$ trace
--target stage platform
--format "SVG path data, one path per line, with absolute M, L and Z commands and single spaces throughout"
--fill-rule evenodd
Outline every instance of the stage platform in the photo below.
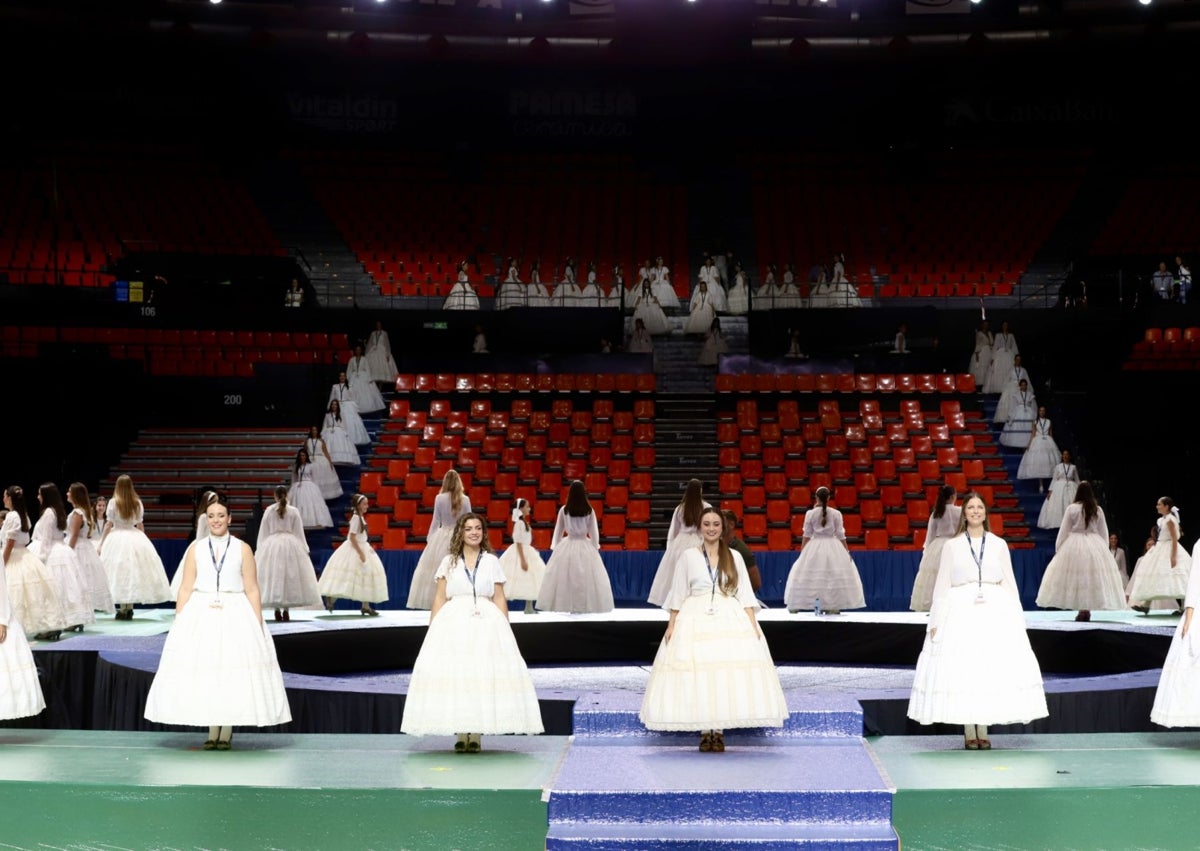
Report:
M 167 608 L 140 609 L 132 622 L 107 617 L 56 642 L 33 642 L 49 709 L 0 730 L 0 829 L 6 847 L 234 848 L 575 849 L 873 848 L 1171 848 L 1200 784 L 1191 769 L 1200 734 L 1158 729 L 1148 721 L 1150 705 L 1177 616 L 1106 611 L 1081 624 L 1070 613 L 1027 611 L 1028 632 L 1043 669 L 1051 715 L 1032 724 L 991 728 L 995 751 L 962 751 L 960 729 L 913 725 L 904 715 L 927 615 L 905 612 L 855 612 L 821 616 L 771 607 L 759 614 L 793 713 L 783 730 L 730 731 L 726 754 L 700 754 L 691 734 L 650 734 L 637 722 L 636 711 L 667 616 L 658 609 L 629 606 L 604 615 L 511 614 L 513 627 L 538 691 L 546 734 L 529 737 L 485 737 L 482 755 L 454 755 L 449 738 L 416 738 L 398 734 L 411 665 L 427 628 L 427 611 L 390 610 L 368 619 L 351 610 L 293 610 L 291 622 L 268 622 L 283 667 L 294 721 L 278 728 L 237 730 L 231 753 L 200 751 L 204 731 L 156 726 L 142 719 L 143 704 L 174 612 Z

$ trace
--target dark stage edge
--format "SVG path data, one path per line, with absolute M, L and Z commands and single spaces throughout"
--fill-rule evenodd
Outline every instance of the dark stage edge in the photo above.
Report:
M 426 630 L 427 612 L 385 612 L 377 619 L 294 611 L 291 623 L 270 623 L 292 708 L 293 722 L 263 732 L 357 734 L 397 734 L 402 719 L 407 676 Z M 1028 612 L 1029 635 L 1047 681 L 1049 718 L 1005 730 L 1030 733 L 1124 733 L 1162 730 L 1149 722 L 1149 710 L 1177 617 L 1118 612 L 1098 614 L 1090 624 L 1075 623 L 1070 613 Z M 104 617 L 82 634 L 34 646 L 48 706 L 39 717 L 9 722 L 3 726 L 88 730 L 182 730 L 149 723 L 141 715 L 172 614 L 166 610 L 147 610 L 131 623 Z M 666 613 L 652 609 L 619 609 L 607 615 L 512 614 L 514 632 L 526 660 L 538 676 L 543 721 L 548 735 L 572 735 L 572 709 L 581 695 L 593 693 L 579 671 L 602 666 L 636 666 L 648 670 L 666 622 Z M 828 666 L 835 669 L 884 668 L 911 671 L 922 645 L 926 616 L 912 613 L 850 613 L 824 617 L 769 608 L 759 615 L 777 664 Z M 922 735 L 954 732 L 945 725 L 918 726 L 906 718 L 908 688 L 871 688 L 858 677 L 848 676 L 845 691 L 863 706 L 863 735 Z

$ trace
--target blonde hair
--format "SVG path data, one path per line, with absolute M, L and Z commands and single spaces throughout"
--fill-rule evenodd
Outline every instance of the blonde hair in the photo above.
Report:
M 461 478 L 455 469 L 450 469 L 444 475 L 442 484 L 441 493 L 447 493 L 451 495 L 451 505 L 452 509 L 456 514 L 461 508 L 462 504 L 462 500 L 465 494 Z
M 122 520 L 131 520 L 135 518 L 142 503 L 135 490 L 130 475 L 122 474 L 116 479 L 112 501 L 116 505 L 117 513 Z

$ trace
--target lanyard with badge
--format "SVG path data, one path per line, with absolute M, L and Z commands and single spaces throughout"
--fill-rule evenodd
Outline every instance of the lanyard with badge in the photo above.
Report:
M 710 597 L 710 602 L 706 613 L 709 615 L 715 615 L 716 611 L 715 604 L 715 593 L 717 585 L 717 579 L 716 574 L 711 564 L 706 548 L 702 545 L 701 547 L 711 584 Z
M 976 555 L 969 533 L 967 536 L 968 546 L 974 561 L 977 567 L 977 596 L 975 600 L 975 604 L 983 604 L 985 601 L 982 591 L 982 567 L 987 536 L 986 531 L 981 538 L 981 545 L 978 555 Z
M 478 600 L 475 579 L 477 575 L 480 561 L 482 554 L 482 549 L 480 549 L 475 560 L 474 570 L 467 568 L 465 556 L 463 559 L 463 567 L 468 579 L 471 584 L 474 606 L 473 617 L 482 617 L 478 607 Z
M 227 545 L 223 553 L 219 562 L 216 558 L 212 543 L 211 535 L 207 540 L 209 550 L 216 577 L 216 594 L 209 604 L 212 608 L 220 609 L 224 607 L 220 597 L 220 577 L 224 562 L 232 546 L 233 538 L 230 536 L 227 540 Z

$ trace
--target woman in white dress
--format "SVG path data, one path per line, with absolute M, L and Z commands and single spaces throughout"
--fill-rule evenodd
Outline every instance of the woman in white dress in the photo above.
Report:
M 24 628 L 26 637 L 39 636 L 55 640 L 69 624 L 56 582 L 52 573 L 28 548 L 33 527 L 29 519 L 23 489 L 13 484 L 4 490 L 3 505 L 7 512 L 0 530 L 0 544 L 6 576 L 6 589 L 13 620 Z
M 327 402 L 327 410 L 331 401 L 338 401 L 342 416 L 344 426 L 352 442 L 356 445 L 368 444 L 372 441 L 359 413 L 358 406 L 345 371 L 341 371 L 339 377 L 338 382 L 333 385 Z
M 940 488 L 927 525 L 927 533 L 923 548 L 923 552 L 911 595 L 910 610 L 920 612 L 929 612 L 931 605 L 943 547 L 946 541 L 957 534 L 962 508 L 955 504 L 957 493 L 953 485 L 943 484 Z
M 255 555 L 262 608 L 274 610 L 274 620 L 290 621 L 290 608 L 318 606 L 322 605 L 315 569 L 310 557 L 309 548 L 304 532 L 303 520 L 298 509 L 287 502 L 288 489 L 281 484 L 274 489 L 275 505 L 263 513 L 256 541 Z
M 45 707 L 45 701 L 33 655 L 24 632 L 24 626 L 16 617 L 10 602 L 4 560 L 0 560 L 0 719 L 5 721 L 39 715 Z M 0 542 L 5 540 L 0 532 Z
M 368 414 L 385 409 L 386 405 L 373 377 L 371 367 L 365 355 L 363 344 L 359 343 L 354 348 L 354 352 L 346 364 L 345 372 L 356 403 L 358 414 Z
M 487 539 L 483 517 L 468 512 L 455 523 L 447 553 L 437 569 L 429 625 L 413 667 L 400 728 L 405 735 L 455 735 L 455 753 L 480 753 L 482 735 L 537 735 L 544 731 L 537 694 L 509 623 L 508 606 L 504 590 L 506 576 Z
M 740 263 L 736 263 L 733 280 L 727 295 L 728 313 L 735 315 L 743 315 L 749 311 L 750 303 L 750 293 L 748 279 Z
M 728 353 L 729 347 L 721 328 L 719 317 L 714 317 L 707 333 L 705 341 L 697 361 L 702 365 L 715 366 L 719 363 L 720 354 Z
M 1022 379 L 1019 383 L 1019 389 L 1010 402 L 1004 427 L 999 437 L 999 443 L 1004 446 L 1024 450 L 1028 448 L 1033 430 L 1034 422 L 1037 417 L 1038 404 L 1034 393 L 1028 389 L 1028 383 Z
M 185 558 L 184 577 L 176 607 L 175 619 L 167 635 L 157 669 L 146 698 L 144 718 L 158 724 L 209 728 L 204 750 L 230 750 L 234 726 L 263 727 L 289 723 L 292 719 L 274 644 L 262 618 L 255 557 L 249 545 L 229 533 L 229 508 L 219 501 L 208 506 L 207 515 L 210 535 Z
M 517 261 L 511 256 L 508 260 L 506 277 L 499 287 L 495 297 L 495 309 L 500 310 L 525 306 L 525 287 L 520 279 Z
M 330 528 L 334 525 L 332 517 L 318 486 L 314 480 L 314 473 L 307 450 L 303 446 L 297 453 L 292 471 L 291 484 L 288 493 L 289 503 L 299 510 L 304 529 L 317 529 Z
M 1132 608 L 1146 615 L 1150 608 L 1148 604 L 1158 600 L 1180 601 L 1180 610 L 1187 590 L 1192 563 L 1190 555 L 1180 542 L 1181 532 L 1178 509 L 1171 498 L 1165 496 L 1156 501 L 1158 535 L 1154 547 L 1136 565 L 1127 590 L 1127 596 Z
M 663 308 L 654 294 L 652 286 L 644 283 L 634 303 L 634 309 L 633 318 L 642 320 L 651 335 L 664 334 L 669 331 L 670 327 Z
M 1020 381 L 1025 380 L 1027 384 L 1031 383 L 1028 372 L 1021 363 L 1021 356 L 1016 353 L 1013 357 L 1013 363 L 1008 372 L 1008 377 L 1001 390 L 993 417 L 993 424 L 1002 425 L 1006 422 L 1008 412 L 1012 399 L 1020 391 Z
M 57 585 L 59 596 L 64 608 L 68 631 L 82 631 L 85 625 L 95 623 L 95 616 L 79 562 L 74 550 L 66 544 L 67 513 L 59 490 L 54 483 L 43 483 L 37 491 L 41 514 L 31 534 L 30 551 L 46 566 Z
M 526 289 L 525 296 L 527 306 L 534 307 L 545 307 L 551 305 L 551 296 L 549 291 L 540 276 L 540 262 L 535 260 L 531 267 L 530 276 L 530 281 Z
M 1046 567 L 1036 600 L 1037 606 L 1078 611 L 1076 621 L 1090 621 L 1092 610 L 1124 610 L 1126 605 L 1124 589 L 1116 563 L 1108 549 L 1109 534 L 1104 511 L 1098 504 L 1090 483 L 1085 480 L 1078 485 L 1076 500 L 1068 507 L 1056 541 L 1055 554 Z
M 673 511 L 668 531 L 665 550 L 652 581 L 647 600 L 651 605 L 661 607 L 666 602 L 674 580 L 676 563 L 684 551 L 698 547 L 701 542 L 699 523 L 704 510 L 712 506 L 703 498 L 702 483 L 698 478 L 692 478 L 687 483 L 682 499 Z
M 707 335 L 718 312 L 717 302 L 706 282 L 701 281 L 692 296 L 689 306 L 690 311 L 683 329 L 685 334 Z
M 977 388 L 982 388 L 986 381 L 991 364 L 992 356 L 993 335 L 989 328 L 988 320 L 984 319 L 980 323 L 975 333 L 974 349 L 969 363 L 968 370 L 973 376 Z
M 981 497 L 971 492 L 965 497 L 959 533 L 944 545 L 925 641 L 916 665 L 907 715 L 920 724 L 944 723 L 964 725 L 964 746 L 969 750 L 991 750 L 988 725 L 1028 723 L 1048 715 L 1040 666 L 1028 639 L 1025 619 L 1006 541 L 988 531 L 987 509 Z
M 313 424 L 304 443 L 313 471 L 313 478 L 321 492 L 322 498 L 326 500 L 335 499 L 343 495 L 344 490 L 337 472 L 334 468 L 333 458 L 323 437 L 318 427 Z M 336 400 L 329 405 L 335 405 Z
M 357 492 L 351 497 L 349 530 L 345 540 L 328 558 L 317 583 L 318 594 L 325 599 L 325 608 L 332 612 L 336 598 L 361 601 L 360 613 L 364 616 L 378 616 L 378 611 L 370 604 L 384 602 L 389 599 L 386 572 L 381 560 L 370 544 L 365 517 L 369 504 L 368 496 Z
M 115 619 L 132 620 L 134 616 L 133 605 L 138 604 L 152 605 L 172 600 L 169 582 L 161 557 L 143 530 L 143 505 L 135 490 L 130 476 L 121 473 L 116 480 L 113 495 L 106 508 L 106 522 L 99 549 L 99 554 L 107 575 L 111 597 L 119 608 Z
M 382 321 L 376 321 L 374 329 L 368 337 L 365 349 L 365 354 L 372 379 L 378 383 L 383 383 L 393 388 L 398 371 L 390 345 L 388 333 L 384 330 Z
M 761 607 L 753 592 L 744 559 L 724 541 L 722 512 L 710 507 L 704 510 L 699 522 L 703 543 L 682 552 L 664 608 L 669 612 L 669 622 L 653 663 L 638 717 L 649 730 L 700 732 L 699 750 L 718 753 L 725 751 L 724 730 L 738 728 L 780 728 L 790 713 L 768 645 L 758 625 L 755 612 Z
M 361 461 L 358 451 L 347 431 L 341 414 L 340 403 L 336 400 L 332 400 L 323 419 L 320 435 L 328 449 L 327 458 L 333 465 L 344 466 L 359 466 Z M 314 468 L 314 482 L 316 479 L 316 472 Z
M 1152 722 L 1164 727 L 1200 727 L 1200 637 L 1193 626 L 1194 610 L 1200 603 L 1200 580 L 1193 574 L 1189 579 L 1183 604 L 1183 616 L 1176 629 L 1161 672 L 1150 716 Z M 1191 556 L 1193 562 L 1200 557 L 1200 542 L 1196 543 Z
M 825 614 L 837 614 L 846 609 L 864 608 L 866 604 L 860 575 L 850 553 L 845 533 L 843 515 L 839 510 L 828 505 L 831 493 L 828 487 L 821 486 L 816 489 L 813 507 L 806 512 L 800 553 L 791 567 L 785 584 L 784 601 L 789 611 L 813 610 Z
M 480 306 L 478 296 L 469 280 L 466 261 L 461 261 L 458 266 L 456 280 L 441 307 L 446 310 L 469 310 L 474 311 L 479 310 Z
M 426 544 L 415 568 L 411 582 L 406 607 L 413 609 L 431 609 L 436 589 L 434 577 L 447 552 L 455 525 L 461 517 L 473 510 L 457 471 L 450 469 L 444 475 L 440 493 L 435 497 L 431 524 L 426 536 Z
M 506 600 L 525 600 L 524 614 L 536 614 L 534 603 L 537 599 L 546 570 L 546 565 L 539 551 L 532 546 L 532 535 L 529 519 L 531 508 L 528 499 L 518 498 L 512 511 L 511 522 L 512 545 L 506 549 L 500 559 L 500 564 L 505 576 L 509 578 L 504 587 Z
M 170 583 L 172 600 L 177 600 L 179 591 L 182 586 L 184 571 L 184 564 L 190 548 L 207 537 L 209 533 L 207 521 L 207 508 L 209 504 L 218 500 L 219 496 L 215 491 L 206 490 L 199 497 L 196 512 L 196 525 L 194 539 L 185 550 L 179 561 Z
M 1010 330 L 1009 322 L 1006 320 L 1001 322 L 1001 330 L 994 337 L 992 345 L 992 359 L 982 390 L 986 393 L 1001 393 L 1010 379 L 1015 361 L 1015 356 L 1020 353 L 1014 336 Z
M 67 499 L 73 508 L 67 519 L 67 544 L 74 550 L 80 566 L 81 577 L 85 583 L 93 611 L 112 614 L 115 610 L 104 569 L 92 539 L 92 532 L 97 524 L 88 490 L 82 482 L 73 482 L 68 489 Z
M 1047 417 L 1045 406 L 1039 406 L 1031 430 L 1030 438 L 1019 465 L 1017 475 L 1017 479 L 1037 479 L 1039 483 L 1039 493 L 1045 490 L 1045 480 L 1051 479 L 1055 468 L 1061 457 L 1061 451 L 1053 437 L 1052 421 Z
M 660 255 L 656 260 L 655 265 L 651 268 L 649 277 L 654 295 L 663 309 L 675 310 L 680 307 L 678 296 L 671 281 L 670 271 Z
M 566 502 L 559 510 L 552 538 L 551 553 L 536 603 L 538 609 L 546 611 L 580 613 L 604 613 L 614 610 L 614 598 L 607 570 L 600 555 L 599 530 L 596 514 L 589 504 L 583 482 L 574 479 L 570 485 Z
M 1038 528 L 1047 529 L 1056 529 L 1060 527 L 1067 507 L 1074 502 L 1076 489 L 1080 481 L 1077 468 L 1071 461 L 1071 454 L 1069 450 L 1063 449 L 1060 454 L 1060 460 L 1053 469 L 1050 482 L 1037 521 Z
M 653 353 L 654 348 L 652 338 L 650 333 L 641 317 L 638 317 L 633 320 L 633 330 L 630 336 L 627 351 L 633 353 Z
M 1127 558 L 1125 549 L 1121 544 L 1118 535 L 1114 532 L 1110 532 L 1108 545 L 1109 551 L 1117 565 L 1123 588 L 1127 586 L 1129 579 L 1129 574 L 1127 564 Z

